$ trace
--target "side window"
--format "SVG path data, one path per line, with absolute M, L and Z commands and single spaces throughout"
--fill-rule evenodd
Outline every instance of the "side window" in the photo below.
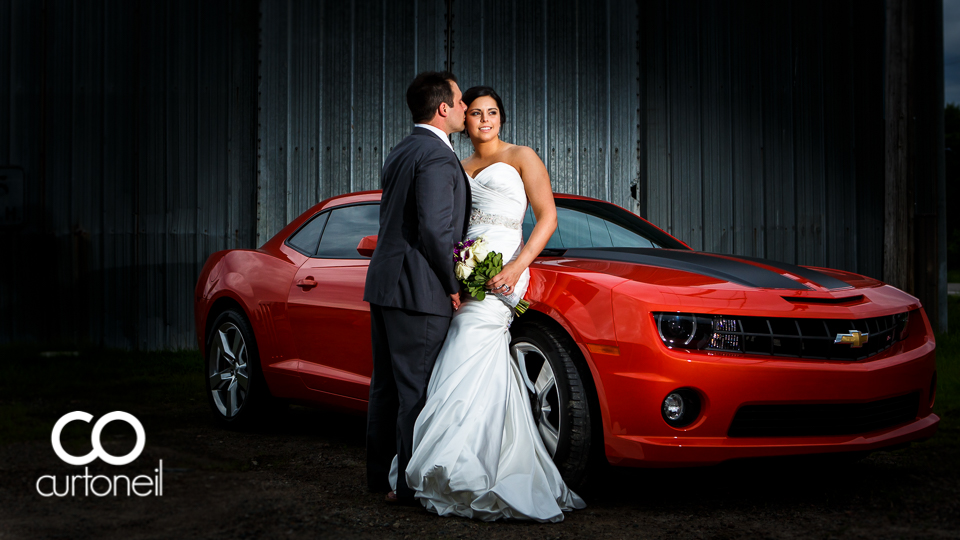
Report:
M 330 213 L 325 212 L 318 215 L 313 218 L 288 239 L 287 243 L 299 251 L 309 256 L 313 256 L 316 252 L 319 240 L 325 224 Z
M 366 259 L 357 252 L 357 247 L 361 239 L 366 236 L 377 235 L 379 231 L 379 204 L 367 204 L 339 208 L 332 210 L 322 236 L 317 254 L 319 258 L 353 259 Z
M 554 249 L 618 247 L 642 247 L 646 248 L 659 247 L 644 236 L 599 217 L 572 209 L 557 206 L 557 212 L 558 226 L 546 245 L 546 249 Z

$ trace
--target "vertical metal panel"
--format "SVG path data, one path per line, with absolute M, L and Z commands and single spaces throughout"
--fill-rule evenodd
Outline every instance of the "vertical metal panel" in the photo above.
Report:
M 289 2 L 270 2 L 260 4 L 260 39 L 262 43 L 271 45 L 259 47 L 258 104 L 258 132 L 257 245 L 261 244 L 279 230 L 286 221 L 287 165 L 283 148 L 288 146 L 286 123 L 288 116 L 287 101 L 289 81 L 287 77 L 289 22 Z
M 544 15 L 546 19 L 546 32 L 545 39 L 547 55 L 546 76 L 546 103 L 541 105 L 546 115 L 547 149 L 541 156 L 545 161 L 552 180 L 554 191 L 570 193 L 580 193 L 579 160 L 579 109 L 578 105 L 581 61 L 577 54 L 578 43 L 580 39 L 580 18 L 589 16 L 578 11 L 579 6 L 576 0 L 548 2 Z
M 328 2 L 324 4 L 324 21 L 326 28 L 330 30 L 331 39 L 325 42 L 322 66 L 325 85 L 322 102 L 323 120 L 322 130 L 327 149 L 324 155 L 322 174 L 324 178 L 322 198 L 352 191 L 353 121 L 353 103 L 358 90 L 353 79 L 355 37 L 354 2 L 343 2 Z M 298 44 L 291 44 L 291 55 L 297 54 Z M 290 110 L 292 115 L 299 114 L 299 111 Z
M 762 159 L 763 140 L 759 56 L 759 29 L 763 26 L 759 16 L 759 5 L 740 2 L 733 11 L 731 20 L 737 21 L 737 26 L 730 31 L 731 51 L 731 78 L 733 94 L 731 119 L 732 123 L 733 183 L 734 230 L 733 247 L 735 253 L 760 257 L 764 257 L 764 194 L 766 187 L 763 176 Z
M 823 18 L 824 22 L 823 29 L 825 50 L 830 52 L 823 55 L 824 119 L 829 128 L 824 130 L 824 179 L 825 191 L 824 233 L 826 255 L 825 266 L 833 268 L 856 268 L 858 243 L 849 241 L 856 231 L 857 214 L 860 210 L 857 199 L 854 152 L 855 130 L 855 110 L 851 67 L 858 59 L 853 55 L 852 45 L 854 26 L 853 13 L 851 4 L 827 3 L 824 7 Z
M 797 249 L 797 261 L 803 264 L 823 266 L 825 262 L 824 222 L 825 218 L 824 147 L 823 66 L 822 3 L 793 5 L 793 40 L 795 71 L 795 92 L 794 108 L 796 189 Z
M 42 290 L 35 293 L 21 285 L 35 279 L 52 279 L 56 277 L 37 260 L 31 258 L 37 254 L 32 245 L 40 239 L 45 222 L 43 218 L 43 176 L 40 166 L 42 124 L 38 113 L 43 81 L 42 72 L 36 67 L 41 65 L 44 52 L 42 12 L 42 4 L 35 2 L 10 2 L 4 10 L 8 15 L 9 42 L 5 47 L 9 60 L 9 79 L 0 83 L 8 88 L 3 92 L 7 99 L 0 105 L 8 110 L 4 113 L 9 123 L 0 123 L 4 144 L 0 152 L 5 165 L 18 166 L 24 169 L 24 221 L 22 225 L 2 232 L 4 242 L 13 253 L 26 255 L 23 263 L 0 265 L 0 339 L 39 339 L 41 332 L 41 314 L 36 309 L 20 310 L 24 306 L 37 301 L 50 301 L 50 291 Z
M 576 126 L 576 167 L 573 173 L 577 182 L 576 193 L 597 198 L 606 198 L 609 182 L 607 174 L 607 163 L 609 151 L 608 138 L 610 123 L 606 88 L 611 84 L 606 53 L 606 36 L 609 31 L 605 3 L 581 1 L 575 6 L 574 17 L 577 24 L 576 54 L 577 62 L 575 103 L 576 117 L 572 126 Z M 561 125 L 558 129 L 570 130 L 571 124 Z
M 884 87 L 883 56 L 875 52 L 876 44 L 884 41 L 884 10 L 868 0 L 861 0 L 855 4 L 856 28 L 853 57 L 857 59 L 853 67 L 854 76 L 855 152 L 856 189 L 858 201 L 856 236 L 858 244 L 856 272 L 878 278 L 882 277 L 884 186 L 884 94 L 875 90 Z
M 103 52 L 104 20 L 103 3 L 76 3 L 75 22 L 75 38 L 73 43 L 75 75 L 72 88 L 66 93 L 73 100 L 72 140 L 67 149 L 71 154 L 68 159 L 74 164 L 70 190 L 72 194 L 69 211 L 70 245 L 73 260 L 71 282 L 72 309 L 68 311 L 74 320 L 71 325 L 75 339 L 102 334 L 101 319 L 95 315 L 102 311 L 102 283 L 95 278 L 101 269 L 102 237 L 103 150 Z
M 382 98 L 384 53 L 383 49 L 382 32 L 384 17 L 381 0 L 365 0 L 357 2 L 354 15 L 355 21 L 355 35 L 353 76 L 355 92 L 353 99 L 353 182 L 352 189 L 356 191 L 376 189 L 380 188 L 380 172 L 385 154 L 382 150 L 381 139 L 384 127 L 383 103 Z
M 669 118 L 671 124 L 670 137 L 670 157 L 672 165 L 670 178 L 673 219 L 673 234 L 695 249 L 701 249 L 703 229 L 702 216 L 702 187 L 700 145 L 700 75 L 699 46 L 700 3 L 691 2 L 672 2 L 668 3 L 667 36 L 669 41 L 667 85 L 671 88 Z
M 605 7 L 605 15 L 609 29 L 605 34 L 605 50 L 609 83 L 602 86 L 598 99 L 606 102 L 609 125 L 608 139 L 605 146 L 609 165 L 599 178 L 607 177 L 607 185 L 600 197 L 634 211 L 634 200 L 630 195 L 630 187 L 639 177 L 638 145 L 640 104 L 639 95 L 640 86 L 638 36 L 638 10 L 636 2 L 608 1 Z
M 515 74 L 512 86 L 512 95 L 504 96 L 506 108 L 509 114 L 507 129 L 505 135 L 510 142 L 531 147 L 542 159 L 547 160 L 548 143 L 546 137 L 547 115 L 545 106 L 546 92 L 546 58 L 548 53 L 547 38 L 543 31 L 545 22 L 542 16 L 545 2 L 517 2 L 511 8 L 513 16 L 513 34 L 504 46 L 509 47 L 514 51 L 513 60 Z M 507 17 L 498 17 L 497 20 L 505 25 Z M 557 190 L 556 179 L 552 179 L 554 190 Z
M 140 157 L 137 178 L 137 204 L 138 222 L 136 264 L 140 270 L 134 285 L 138 295 L 138 313 L 140 317 L 137 339 L 139 348 L 149 349 L 151 344 L 165 342 L 165 319 L 166 279 L 161 269 L 165 259 L 167 177 L 178 173 L 179 163 L 172 160 L 173 170 L 168 170 L 168 156 L 166 151 L 171 139 L 181 135 L 187 137 L 190 133 L 167 134 L 166 118 L 176 118 L 177 114 L 169 110 L 165 91 L 169 79 L 175 93 L 185 81 L 178 79 L 176 72 L 168 72 L 168 26 L 170 22 L 170 4 L 151 3 L 143 5 L 138 14 L 138 26 L 143 29 L 137 36 L 141 61 L 138 65 L 139 92 L 141 97 L 138 122 L 138 153 Z M 184 149 L 174 147 L 170 150 L 186 158 Z M 180 37 L 185 40 L 193 41 L 197 37 L 193 34 Z M 189 145 L 189 139 L 180 143 L 175 139 L 173 143 Z M 158 134 L 152 137 L 147 134 Z
M 641 26 L 640 45 L 641 49 L 640 74 L 642 81 L 641 128 L 641 158 L 642 174 L 638 188 L 639 209 L 643 215 L 668 232 L 673 231 L 672 214 L 670 210 L 672 201 L 670 185 L 672 171 L 670 157 L 670 123 L 668 119 L 670 104 L 668 100 L 667 70 L 670 63 L 668 57 L 666 27 L 666 2 L 645 2 L 641 4 L 640 22 Z
M 794 61 L 792 51 L 792 15 L 790 10 L 777 3 L 764 3 L 761 8 L 761 16 L 764 22 L 761 32 L 760 49 L 760 62 L 763 67 L 760 71 L 763 142 L 763 158 L 765 230 L 765 256 L 773 260 L 796 262 L 796 216 L 794 198 L 795 190 L 793 106 L 794 92 Z
M 137 30 L 135 22 L 136 4 L 118 0 L 108 3 L 105 13 L 104 64 L 104 106 L 103 174 L 104 184 L 103 198 L 104 211 L 102 272 L 103 294 L 103 333 L 99 340 L 101 344 L 125 348 L 134 348 L 139 314 L 136 309 L 134 281 L 139 272 L 135 265 L 136 213 L 135 183 L 138 156 L 134 142 L 138 138 L 136 112 L 138 107 L 137 56 L 135 47 Z
M 702 70 L 700 90 L 702 109 L 702 128 L 701 139 L 703 199 L 702 203 L 704 227 L 703 236 L 703 250 L 712 252 L 731 253 L 734 247 L 734 198 L 732 128 L 733 123 L 731 103 L 733 99 L 731 65 L 734 61 L 731 52 L 732 22 L 738 20 L 729 7 L 716 3 L 703 4 L 701 12 L 701 33 L 700 54 L 702 61 Z
M 413 29 L 419 28 L 417 2 L 395 2 L 391 0 L 382 0 L 381 10 L 382 17 L 380 45 L 383 57 L 383 66 L 371 66 L 371 69 L 379 68 L 382 75 L 382 83 L 379 100 L 381 104 L 383 127 L 378 148 L 381 160 L 385 158 L 396 144 L 412 131 L 411 115 L 406 104 L 405 95 L 407 87 L 418 71 L 417 49 L 419 29 L 416 33 Z M 380 189 L 379 169 L 371 188 Z

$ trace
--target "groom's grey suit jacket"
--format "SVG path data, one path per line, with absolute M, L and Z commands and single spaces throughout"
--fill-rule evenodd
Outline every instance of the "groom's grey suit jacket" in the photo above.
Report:
M 449 295 L 458 292 L 460 287 L 454 273 L 453 251 L 456 243 L 462 240 L 468 225 L 468 210 L 471 199 L 469 183 L 456 155 L 446 143 L 428 129 L 415 127 L 412 134 L 403 139 L 389 154 L 382 169 L 381 184 L 383 191 L 380 208 L 380 225 L 376 249 L 370 262 L 366 279 L 364 301 L 386 307 L 394 307 L 448 317 L 452 315 L 452 305 Z

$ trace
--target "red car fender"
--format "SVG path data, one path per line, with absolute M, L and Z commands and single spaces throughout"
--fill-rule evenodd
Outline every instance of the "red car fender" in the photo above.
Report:
M 623 280 L 590 272 L 581 274 L 559 271 L 548 264 L 536 264 L 531 267 L 531 279 L 525 298 L 531 302 L 531 309 L 541 313 L 561 326 L 572 338 L 579 348 L 591 373 L 599 404 L 605 440 L 608 433 L 609 410 L 600 368 L 608 361 L 616 358 L 619 345 L 615 332 L 611 299 L 611 285 Z
M 259 251 L 249 250 L 229 251 L 211 270 L 207 283 L 203 305 L 197 307 L 205 314 L 209 313 L 211 308 L 218 300 L 229 298 L 241 306 L 253 329 L 262 367 L 266 372 L 273 363 L 296 357 L 292 332 L 286 316 L 286 303 L 290 285 L 298 267 L 295 261 L 284 260 Z M 207 320 L 202 320 L 198 311 L 198 329 L 205 338 Z M 205 349 L 207 343 L 201 343 L 201 348 Z

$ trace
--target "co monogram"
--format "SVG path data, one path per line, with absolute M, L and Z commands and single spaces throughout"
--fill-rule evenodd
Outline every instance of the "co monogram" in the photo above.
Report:
M 74 456 L 66 452 L 62 446 L 60 439 L 63 428 L 72 421 L 77 420 L 89 423 L 94 418 L 91 414 L 81 411 L 74 411 L 63 416 L 56 423 L 51 434 L 51 442 L 56 455 L 63 461 L 71 465 L 85 465 L 98 458 L 111 465 L 126 465 L 135 460 L 141 453 L 145 444 L 145 432 L 140 422 L 131 414 L 120 411 L 111 412 L 103 416 L 94 424 L 91 436 L 93 451 L 81 457 Z M 117 457 L 110 454 L 103 448 L 100 439 L 101 433 L 105 425 L 116 420 L 120 420 L 129 424 L 135 430 L 137 439 L 136 444 L 132 451 L 125 456 Z

